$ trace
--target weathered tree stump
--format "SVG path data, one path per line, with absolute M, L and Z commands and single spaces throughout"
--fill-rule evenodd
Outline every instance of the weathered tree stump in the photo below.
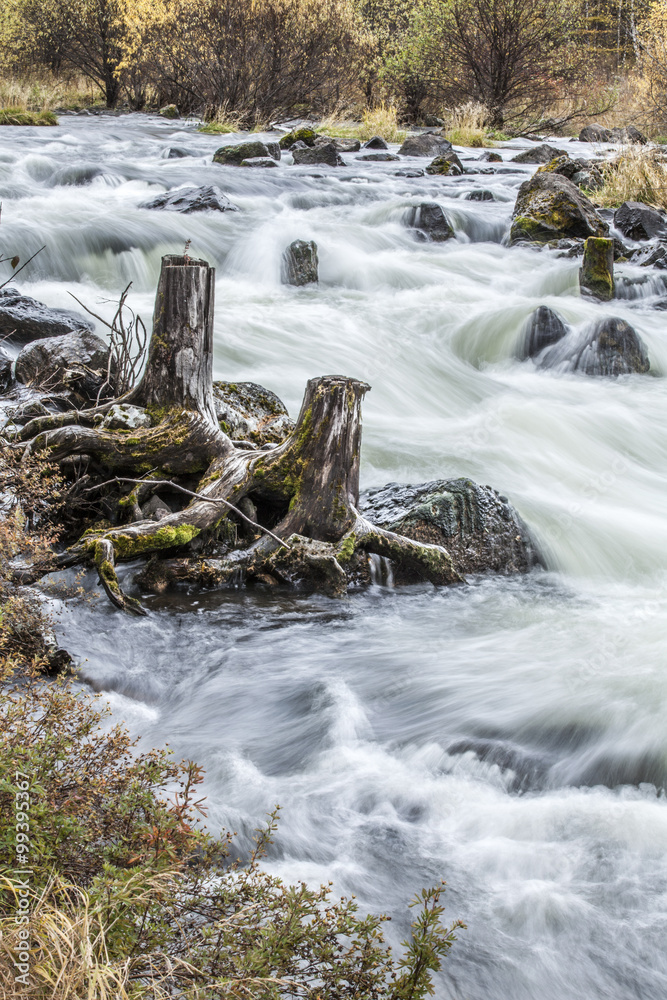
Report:
M 53 567 L 89 563 L 95 565 L 106 594 L 121 609 L 142 615 L 142 605 L 122 592 L 114 569 L 117 561 L 153 556 L 149 574 L 153 580 L 195 579 L 208 586 L 245 579 L 313 586 L 337 597 L 344 594 L 357 568 L 367 564 L 369 552 L 392 559 L 399 581 L 428 580 L 438 585 L 463 581 L 446 549 L 437 545 L 423 544 L 372 525 L 357 513 L 362 426 L 361 403 L 370 386 L 344 376 L 325 376 L 309 380 L 293 434 L 270 452 L 236 448 L 217 424 L 212 393 L 212 348 L 214 272 L 206 262 L 171 256 L 163 259 L 146 368 L 139 385 L 122 399 L 147 408 L 152 425 L 124 431 L 95 426 L 112 405 L 35 420 L 22 431 L 23 448 L 47 450 L 64 465 L 72 455 L 85 454 L 96 464 L 95 481 L 100 488 L 125 491 L 117 498 L 115 524 L 86 531 L 76 543 L 53 560 Z M 168 477 L 170 485 L 191 497 L 186 506 L 155 521 L 143 516 L 141 506 Z M 246 536 L 215 559 L 215 546 L 221 534 L 227 538 L 232 517 Z M 161 570 L 156 555 L 166 556 Z

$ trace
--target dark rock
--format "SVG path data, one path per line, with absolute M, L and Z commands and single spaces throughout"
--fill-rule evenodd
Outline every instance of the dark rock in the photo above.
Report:
M 76 312 L 60 309 L 53 309 L 29 297 L 21 295 L 15 288 L 0 289 L 0 338 L 19 344 L 24 344 L 34 340 L 82 331 L 92 331 L 93 327 L 86 317 Z
M 289 417 L 287 409 L 277 395 L 265 388 L 254 383 L 234 383 L 217 381 L 212 384 L 217 417 L 222 430 L 233 440 L 249 441 L 259 446 L 268 443 L 280 443 L 286 439 L 294 428 L 294 421 Z
M 586 142 L 608 142 L 612 141 L 612 134 L 610 130 L 603 126 L 595 123 L 586 126 L 582 129 L 579 135 L 579 141 Z
M 297 286 L 301 286 L 318 282 L 318 261 L 317 246 L 314 241 L 295 240 L 284 252 L 282 262 L 282 277 L 283 283 Z
M 213 162 L 225 165 L 230 165 L 239 166 L 243 160 L 250 159 L 257 157 L 269 157 L 270 153 L 266 144 L 258 140 L 233 145 L 223 146 L 216 151 L 213 156 Z
M 171 104 L 163 107 L 159 110 L 159 115 L 164 118 L 169 119 L 176 119 L 180 118 L 180 113 L 178 108 L 175 104 Z
M 334 138 L 329 140 L 334 144 L 338 152 L 344 152 L 348 153 L 357 152 L 361 149 L 361 142 L 356 139 Z
M 395 171 L 394 176 L 401 177 L 412 178 L 423 177 L 425 173 L 424 169 L 418 168 L 403 168 L 403 169 Z
M 400 159 L 398 155 L 387 152 L 380 152 L 376 153 L 371 153 L 360 156 L 356 158 L 363 161 L 382 162 L 396 161 Z
M 624 127 L 618 127 L 611 130 L 611 135 L 612 141 L 627 144 L 646 144 L 649 140 L 635 127 L 631 125 Z
M 288 148 L 290 153 L 297 149 L 305 149 L 309 148 L 307 144 L 301 140 L 297 140 L 293 145 Z
M 538 146 L 528 149 L 514 156 L 511 162 L 527 164 L 544 164 L 548 163 L 558 156 L 568 156 L 565 151 L 551 146 L 548 144 L 544 143 Z
M 278 165 L 275 159 L 271 157 L 251 157 L 253 158 L 244 159 L 240 164 L 241 167 L 258 168 L 276 168 Z
M 404 224 L 408 227 L 416 230 L 419 235 L 424 239 L 435 242 L 443 242 L 454 237 L 455 233 L 441 206 L 436 203 L 423 203 L 417 206 L 410 207 L 404 215 Z
M 183 188 L 161 194 L 151 201 L 141 204 L 141 208 L 179 212 L 185 214 L 211 210 L 223 212 L 239 210 L 216 186 L 211 186 Z
M 281 161 L 281 149 L 279 143 L 275 142 L 267 142 L 265 145 L 271 158 L 277 161 Z
M 0 394 L 8 393 L 14 381 L 13 372 L 13 359 L 10 354 L 0 346 Z
M 465 200 L 478 202 L 491 201 L 495 200 L 492 192 L 488 190 L 475 190 L 470 192 L 465 196 Z
M 531 314 L 521 335 L 520 343 L 516 355 L 521 359 L 534 358 L 538 355 L 547 347 L 551 346 L 567 335 L 567 327 L 559 315 L 548 307 L 543 305 Z
M 304 149 L 293 149 L 294 164 L 298 165 L 307 165 L 322 164 L 334 167 L 344 165 L 344 161 L 340 157 L 333 142 L 324 145 L 314 146 Z
M 613 240 L 607 238 L 589 237 L 585 242 L 583 261 L 579 273 L 580 290 L 588 292 L 600 301 L 608 301 L 613 298 L 615 289 L 613 272 L 614 250 Z
M 467 479 L 435 481 L 415 486 L 393 484 L 367 491 L 360 499 L 361 513 L 374 523 L 420 542 L 442 545 L 449 551 L 457 568 L 462 574 L 492 572 L 507 574 L 526 572 L 540 561 L 526 526 L 507 499 L 488 486 L 480 486 Z
M 643 203 L 631 201 L 622 204 L 614 214 L 614 225 L 624 236 L 636 241 L 647 240 L 657 235 L 667 233 L 667 220 L 664 215 L 657 210 Z
M 542 243 L 571 237 L 607 236 L 609 227 L 597 214 L 593 205 L 573 183 L 561 175 L 552 173 L 537 173 L 520 186 L 514 210 L 510 235 L 510 243 L 524 241 Z
M 364 149 L 379 150 L 388 150 L 389 147 L 386 141 L 380 136 L 374 136 L 362 145 Z
M 417 135 L 409 136 L 404 142 L 398 151 L 400 155 L 409 156 L 437 156 L 452 150 L 452 144 L 442 136 L 431 132 L 428 132 Z
M 438 156 L 425 168 L 427 174 L 434 175 L 454 175 L 463 173 L 463 167 L 457 155 L 452 149 Z
M 633 264 L 643 267 L 648 267 L 652 266 L 658 269 L 663 270 L 667 269 L 667 245 L 658 240 L 652 242 L 629 254 Z
M 167 153 L 167 158 L 169 159 L 184 158 L 193 156 L 194 154 L 182 148 L 178 147 L 170 147 Z
M 495 152 L 489 150 L 485 150 L 478 158 L 478 161 L 485 162 L 489 162 L 502 163 L 503 159 L 501 155 Z
M 315 130 L 309 127 L 300 127 L 282 136 L 279 141 L 279 145 L 281 149 L 290 149 L 293 144 L 301 140 L 307 147 L 313 147 L 319 135 Z
M 16 359 L 15 371 L 16 379 L 24 384 L 36 386 L 51 392 L 69 391 L 85 401 L 94 401 L 107 376 L 108 347 L 98 336 L 87 330 L 36 341 L 23 348 Z
M 610 317 L 583 331 L 572 332 L 544 353 L 539 361 L 540 367 L 581 373 L 586 375 L 614 377 L 625 374 L 643 374 L 649 371 L 650 364 L 646 347 L 636 332 L 626 321 L 619 318 Z

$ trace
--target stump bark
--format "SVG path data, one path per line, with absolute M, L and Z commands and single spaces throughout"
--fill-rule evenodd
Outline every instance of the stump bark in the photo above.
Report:
M 125 490 L 118 502 L 116 524 L 87 532 L 52 564 L 61 567 L 85 562 L 95 565 L 106 593 L 117 607 L 135 614 L 145 613 L 139 603 L 122 592 L 115 571 L 116 561 L 166 555 L 164 578 L 197 580 L 208 586 L 253 579 L 313 587 L 337 597 L 345 593 L 355 571 L 367 564 L 369 552 L 391 558 L 399 581 L 429 580 L 437 584 L 462 582 L 446 548 L 416 542 L 371 524 L 357 513 L 362 426 L 361 405 L 369 385 L 337 374 L 309 380 L 294 431 L 284 443 L 268 452 L 237 449 L 218 426 L 212 392 L 214 270 L 205 262 L 170 256 L 163 258 L 147 364 L 139 385 L 122 399 L 147 408 L 153 425 L 126 432 L 95 426 L 110 406 L 41 419 L 24 428 L 22 447 L 46 449 L 63 464 L 75 453 L 93 457 L 99 486 Z M 168 474 L 174 487 L 188 492 L 180 482 L 187 478 L 191 500 L 185 507 L 156 521 L 142 515 L 141 505 Z M 229 537 L 230 518 L 235 518 L 245 537 L 219 558 L 214 551 L 221 535 Z M 160 578 L 159 564 L 151 563 L 152 579 Z M 248 511 L 260 533 L 248 530 Z

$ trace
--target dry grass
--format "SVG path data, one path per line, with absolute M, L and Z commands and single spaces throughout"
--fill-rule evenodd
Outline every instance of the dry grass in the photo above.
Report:
M 451 109 L 447 108 L 443 110 L 442 117 L 445 122 L 446 136 L 449 141 L 457 145 L 469 147 L 488 147 L 493 145 L 486 128 L 485 124 L 488 119 L 488 109 L 482 104 L 470 101 L 463 105 Z
M 75 77 L 58 79 L 44 71 L 31 77 L 5 76 L 0 77 L 0 108 L 23 112 L 44 112 L 59 109 L 69 109 L 74 110 L 102 103 L 99 90 L 83 77 Z
M 661 150 L 651 147 L 631 145 L 621 149 L 613 161 L 601 167 L 604 177 L 604 186 L 595 193 L 594 198 L 599 205 L 607 207 L 615 207 L 628 200 L 639 201 L 663 209 L 667 209 L 667 162 Z
M 377 135 L 389 142 L 402 143 L 408 132 L 399 128 L 397 110 L 393 105 L 387 106 L 383 104 L 373 109 L 367 109 L 363 113 L 361 122 L 341 121 L 336 112 L 318 122 L 316 126 L 317 131 L 325 134 L 343 138 L 356 138 L 365 141 Z
M 0 108 L 0 126 L 55 126 L 59 123 L 56 115 L 51 111 L 28 111 L 13 107 Z

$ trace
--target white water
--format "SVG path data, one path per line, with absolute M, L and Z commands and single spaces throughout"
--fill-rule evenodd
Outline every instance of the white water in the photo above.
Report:
M 153 746 L 165 742 L 206 766 L 211 821 L 248 833 L 278 801 L 283 815 L 271 865 L 287 878 L 334 879 L 338 892 L 355 892 L 364 906 L 393 913 L 396 938 L 405 931 L 406 902 L 421 885 L 448 880 L 448 914 L 468 922 L 438 981 L 438 997 L 464 1000 L 662 1000 L 667 994 L 667 666 L 665 653 L 667 397 L 662 377 L 631 376 L 614 381 L 548 373 L 512 360 L 520 329 L 533 308 L 546 303 L 576 326 L 610 314 L 628 319 L 647 344 L 655 376 L 667 371 L 666 314 L 651 307 L 663 292 L 660 281 L 641 287 L 641 297 L 600 305 L 579 298 L 576 260 L 501 246 L 522 172 L 455 179 L 395 177 L 399 164 L 364 164 L 345 154 L 347 168 L 247 170 L 214 166 L 209 159 L 220 141 L 174 123 L 134 118 L 66 119 L 60 129 L 3 129 L 0 138 L 0 189 L 3 245 L 23 255 L 48 245 L 18 287 L 51 305 L 72 307 L 69 290 L 97 309 L 132 279 L 134 307 L 149 318 L 162 253 L 181 251 L 185 242 L 217 266 L 216 377 L 261 382 L 276 391 L 295 414 L 308 377 L 339 372 L 373 384 L 364 406 L 363 486 L 464 475 L 495 486 L 519 508 L 547 557 L 548 569 L 523 578 L 478 580 L 461 589 L 375 587 L 346 601 L 252 592 L 146 598 L 153 612 L 145 621 L 125 619 L 103 602 L 63 615 L 62 644 L 86 660 L 83 674 L 109 694 L 114 710 Z M 243 211 L 186 216 L 137 209 L 140 203 L 170 186 L 217 183 Z M 294 238 L 317 240 L 323 279 L 317 289 L 289 290 L 279 284 L 280 252 Z M 437 199 L 451 216 L 458 238 L 444 245 L 417 244 L 400 222 L 405 207 Z M 465 193 L 480 186 L 494 191 L 495 202 L 464 202 Z M 187 148 L 197 156 L 169 161 L 162 156 L 171 144 Z

